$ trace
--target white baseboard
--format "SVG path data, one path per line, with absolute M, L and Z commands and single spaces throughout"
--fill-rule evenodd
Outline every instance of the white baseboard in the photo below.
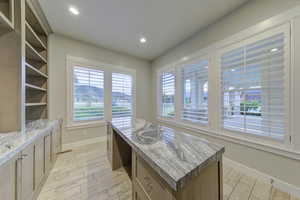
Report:
M 300 188 L 283 181 L 277 178 L 273 177 L 269 175 L 256 170 L 257 169 L 250 168 L 245 165 L 242 164 L 232 160 L 225 157 L 223 159 L 225 165 L 226 165 L 244 173 L 250 176 L 255 177 L 260 180 L 264 182 L 268 183 L 279 189 L 292 195 L 293 196 L 300 198 Z
M 97 137 L 84 140 L 72 143 L 63 144 L 62 148 L 64 152 L 64 150 L 65 150 L 77 148 L 81 146 L 97 143 L 101 142 L 105 142 L 106 140 L 106 136 L 100 136 L 102 137 Z

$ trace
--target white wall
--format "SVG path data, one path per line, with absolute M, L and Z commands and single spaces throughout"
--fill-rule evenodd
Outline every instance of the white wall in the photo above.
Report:
M 300 1 L 294 0 L 252 0 L 238 9 L 215 23 L 202 30 L 192 37 L 170 50 L 160 57 L 152 62 L 152 66 L 153 102 L 156 102 L 156 87 L 156 71 L 161 68 L 171 63 L 178 61 L 182 58 L 190 55 L 214 43 L 222 40 L 249 27 L 257 24 L 295 6 L 300 4 Z M 300 161 L 265 151 L 246 146 L 235 142 L 225 141 L 225 140 L 205 135 L 198 132 L 189 131 L 186 129 L 180 129 L 180 130 L 194 134 L 225 145 L 226 151 L 225 156 L 233 160 L 279 179 L 290 184 L 300 187 L 300 173 L 298 173 L 300 168 Z M 295 64 L 295 73 L 299 73 L 298 78 L 300 75 L 300 71 Z M 300 100 L 299 92 L 296 93 L 295 100 Z M 157 111 L 156 104 L 154 104 L 153 110 Z M 300 32 L 300 25 L 298 25 L 297 30 Z M 295 108 L 295 109 L 300 111 L 299 106 Z M 300 49 L 300 42 L 297 47 Z M 154 114 L 153 116 L 154 120 L 156 117 Z M 299 83 L 295 80 L 295 84 Z M 293 76 L 298 77 L 295 74 Z M 300 65 L 300 60 L 298 62 Z
M 66 83 L 67 85 L 66 76 L 66 56 L 69 55 L 80 57 L 105 63 L 121 66 L 136 70 L 136 82 L 138 83 L 136 86 L 136 113 L 137 117 L 151 120 L 152 114 L 152 110 L 150 105 L 152 105 L 151 98 L 151 89 L 152 85 L 151 78 L 151 68 L 149 62 L 127 55 L 122 54 L 88 44 L 55 34 L 51 34 L 49 38 L 49 91 L 49 119 L 64 118 L 63 144 L 78 142 L 105 135 L 105 127 L 88 128 L 69 130 L 65 128 L 67 116 L 67 98 Z

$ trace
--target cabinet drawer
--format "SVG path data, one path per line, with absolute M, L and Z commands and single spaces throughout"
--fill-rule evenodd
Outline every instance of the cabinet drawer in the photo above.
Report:
M 142 159 L 138 156 L 135 156 L 135 164 L 136 162 L 135 170 L 135 174 L 134 178 L 138 185 L 140 185 L 145 193 L 149 196 L 151 200 L 161 199 L 168 200 L 172 200 L 173 195 L 172 194 L 171 190 L 156 172 Z

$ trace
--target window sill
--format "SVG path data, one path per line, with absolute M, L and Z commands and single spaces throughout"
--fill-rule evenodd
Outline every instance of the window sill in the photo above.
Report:
M 91 128 L 102 127 L 106 125 L 106 121 L 102 120 L 100 121 L 87 122 L 79 123 L 75 123 L 67 125 L 67 130 L 74 130 L 87 128 Z
M 258 142 L 247 139 L 242 138 L 235 135 L 233 136 L 229 136 L 228 134 L 220 132 L 221 133 L 219 133 L 215 131 L 209 130 L 204 127 L 205 128 L 197 127 L 197 126 L 175 121 L 162 118 L 157 118 L 157 121 L 165 124 L 173 126 L 177 128 L 181 128 L 186 130 L 195 132 L 211 137 L 231 142 L 237 144 L 249 147 L 255 149 L 260 150 L 278 155 L 286 157 L 292 159 L 296 160 L 300 160 L 300 152 L 283 146 L 284 145 L 279 145 L 271 144 L 263 142 Z

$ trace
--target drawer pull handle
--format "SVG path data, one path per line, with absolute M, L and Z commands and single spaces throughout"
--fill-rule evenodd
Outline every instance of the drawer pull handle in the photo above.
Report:
M 149 177 L 144 177 L 145 185 L 145 189 L 148 194 L 150 194 L 151 193 L 153 188 L 151 180 Z

